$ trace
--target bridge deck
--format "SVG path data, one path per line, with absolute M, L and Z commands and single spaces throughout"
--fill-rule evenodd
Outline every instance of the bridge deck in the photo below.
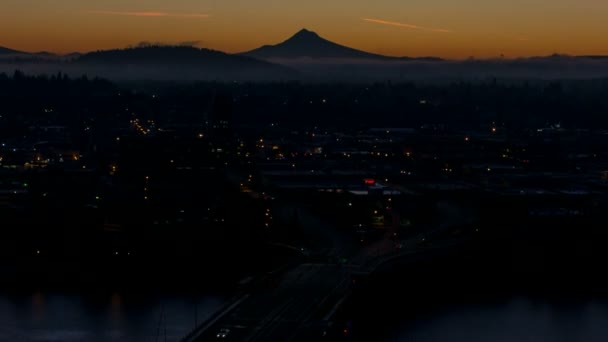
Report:
M 321 308 L 325 305 L 326 299 L 335 293 L 341 293 L 350 281 L 350 268 L 344 265 L 332 264 L 302 264 L 290 271 L 277 283 L 265 291 L 251 295 L 228 313 L 211 324 L 199 334 L 187 341 L 208 341 L 216 339 L 217 333 L 222 329 L 229 329 L 230 331 L 225 341 L 285 341 L 297 335 L 301 326 Z

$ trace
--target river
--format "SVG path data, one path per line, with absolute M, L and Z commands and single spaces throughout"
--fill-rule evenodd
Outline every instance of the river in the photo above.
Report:
M 574 341 L 608 341 L 608 282 L 603 275 L 605 254 L 584 253 L 584 249 L 564 249 L 550 251 L 536 247 L 532 252 L 514 249 L 506 253 L 501 252 L 480 254 L 468 251 L 439 260 L 430 260 L 412 265 L 394 265 L 375 274 L 357 289 L 349 302 L 342 311 L 343 320 L 354 340 L 363 341 L 448 342 L 514 341 L 544 341 L 551 342 Z
M 222 294 L 179 295 L 163 294 L 142 294 L 113 292 L 89 294 L 70 294 L 33 291 L 29 293 L 20 293 L 0 294 L 0 340 L 17 342 L 44 341 L 113 341 L 117 342 L 136 341 L 176 341 L 188 333 L 194 326 L 196 318 L 199 322 L 217 311 L 228 298 Z
M 396 317 L 382 340 L 391 341 L 432 342 L 437 341 L 468 342 L 495 341 L 604 341 L 608 341 L 608 301 L 596 299 L 551 300 L 525 296 L 512 296 L 498 301 L 480 301 L 437 307 L 416 317 Z

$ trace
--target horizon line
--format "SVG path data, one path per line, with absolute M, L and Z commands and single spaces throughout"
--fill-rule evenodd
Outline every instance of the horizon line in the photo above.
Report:
M 450 61 L 459 61 L 468 60 L 472 58 L 480 60 L 510 59 L 512 60 L 516 59 L 540 57 L 548 57 L 556 55 L 574 57 L 584 57 L 589 56 L 608 57 L 608 53 L 587 52 L 581 53 L 553 52 L 547 52 L 543 54 L 525 54 L 509 56 L 502 54 L 477 56 L 473 55 L 462 55 L 455 57 L 448 57 L 440 55 L 424 54 L 407 55 L 403 54 L 387 54 L 373 50 L 359 49 L 362 51 L 376 54 L 388 57 L 410 57 L 414 58 L 431 57 L 435 57 Z M 124 49 L 136 46 L 145 41 L 140 41 L 135 43 L 120 46 L 97 48 L 92 48 L 81 50 L 62 50 L 44 49 L 36 50 L 15 48 L 0 44 L 0 48 L 4 48 L 17 51 L 22 53 L 33 54 L 45 52 L 61 56 L 65 56 L 71 54 L 84 54 L 97 51 L 116 49 Z M 205 48 L 230 54 L 240 54 L 244 48 L 235 49 L 235 51 L 229 52 L 225 50 L 221 50 L 210 46 L 203 46 Z M 176 42 L 161 42 L 160 45 L 175 46 L 184 46 L 184 42 L 180 41 Z M 188 43 L 196 42 L 196 44 L 190 44 L 185 46 L 191 46 L 195 48 L 201 48 L 199 41 L 192 41 Z M 366 18 L 362 18 L 364 21 Z
M 529 55 L 507 56 L 503 55 L 487 56 L 445 57 L 438 55 L 421 54 L 415 55 L 405 55 L 385 54 L 364 50 L 359 50 L 361 51 L 386 57 L 403 58 L 439 58 L 448 61 L 453 61 L 457 62 L 471 60 L 487 61 L 498 60 L 510 60 L 555 57 L 553 56 L 581 58 L 590 57 L 604 57 L 608 58 L 608 54 L 594 53 L 574 54 L 553 52 L 553 53 Z M 101 51 L 118 50 L 123 50 L 137 48 L 145 48 L 149 46 L 138 46 L 141 42 L 121 47 L 95 48 L 88 50 L 79 51 L 75 50 L 61 52 L 48 50 L 36 50 L 34 51 L 18 50 L 1 45 L 0 48 L 4 48 L 16 51 L 15 56 L 20 53 L 29 54 L 33 54 L 48 53 L 59 57 L 63 57 L 72 54 L 84 54 Z M 191 45 L 177 42 L 175 43 L 150 43 L 151 47 L 190 47 L 196 49 L 206 49 L 221 52 L 230 55 L 238 55 L 243 52 L 230 52 L 208 47 L 200 47 L 193 44 Z M 255 59 L 264 60 L 261 57 Z

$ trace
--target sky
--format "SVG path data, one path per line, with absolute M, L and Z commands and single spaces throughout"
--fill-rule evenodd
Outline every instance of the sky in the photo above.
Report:
M 594 54 L 608 55 L 608 0 L 303 0 L 295 2 L 291 0 L 0 0 L 0 46 L 27 51 L 47 51 L 63 53 L 125 47 L 144 41 L 174 44 L 184 42 L 195 43 L 199 46 L 230 52 L 243 52 L 268 44 L 277 44 L 303 28 L 307 28 L 334 42 L 375 53 L 398 56 L 435 56 L 458 59 L 473 57 L 479 58 L 535 56 L 556 53 L 577 55 Z

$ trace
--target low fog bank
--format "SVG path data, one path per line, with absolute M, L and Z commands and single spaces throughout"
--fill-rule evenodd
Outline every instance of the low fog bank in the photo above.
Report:
M 143 66 L 135 65 L 122 65 L 118 66 L 59 64 L 33 64 L 29 63 L 21 64 L 0 64 L 0 73 L 12 74 L 15 70 L 20 70 L 27 74 L 44 75 L 52 75 L 60 72 L 74 78 L 84 75 L 92 78 L 97 77 L 115 81 L 215 81 L 269 81 L 298 79 L 298 72 L 285 69 L 284 71 L 270 72 L 264 68 L 249 68 L 245 71 L 228 68 L 208 68 L 188 66 L 148 65 Z
M 224 81 L 331 81 L 363 82 L 384 81 L 446 81 L 486 79 L 492 77 L 504 79 L 591 79 L 608 77 L 608 58 L 556 57 L 509 60 L 426 61 L 404 61 L 380 63 L 345 61 L 310 61 L 304 60 L 274 61 L 278 64 L 274 71 L 267 68 L 220 68 L 212 66 L 199 66 L 172 64 L 129 64 L 117 65 L 89 64 L 85 65 L 66 62 L 54 62 L 38 63 L 0 62 L 0 71 L 9 74 L 18 69 L 28 74 L 54 74 L 61 72 L 72 77 L 87 76 L 104 78 L 115 81 L 143 81 L 147 80 L 168 81 L 207 81 L 211 80 Z
M 482 60 L 448 61 L 422 60 L 379 63 L 373 63 L 366 61 L 359 63 L 353 61 L 343 62 L 335 60 L 325 62 L 312 60 L 280 60 L 273 61 L 290 67 L 299 71 L 308 79 L 321 81 L 332 80 L 361 81 L 403 81 L 416 80 L 423 81 L 444 80 L 449 81 L 486 79 L 492 77 L 504 79 L 539 79 L 543 80 L 566 79 L 591 79 L 608 77 L 608 58 L 556 57 L 548 57 L 512 60 Z

